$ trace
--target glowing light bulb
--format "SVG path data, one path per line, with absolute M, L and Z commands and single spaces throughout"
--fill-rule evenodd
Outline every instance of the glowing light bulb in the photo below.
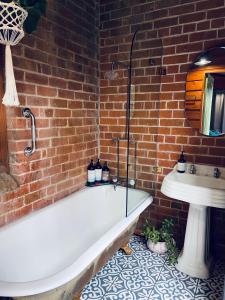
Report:
M 208 64 L 212 62 L 213 61 L 211 61 L 206 58 L 202 57 L 203 58 L 199 58 L 201 59 L 194 63 L 194 64 L 199 66 L 203 66 Z

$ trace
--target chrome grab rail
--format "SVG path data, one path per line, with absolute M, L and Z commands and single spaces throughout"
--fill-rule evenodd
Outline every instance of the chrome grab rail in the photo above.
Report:
M 29 157 L 30 156 L 36 151 L 36 133 L 35 118 L 33 114 L 29 108 L 24 108 L 22 111 L 23 116 L 26 118 L 31 118 L 31 127 L 32 143 L 31 147 L 27 146 L 24 150 L 24 152 L 25 156 Z

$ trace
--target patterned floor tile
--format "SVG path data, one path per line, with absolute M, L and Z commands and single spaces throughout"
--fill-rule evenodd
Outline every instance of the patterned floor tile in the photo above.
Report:
M 196 278 L 190 277 L 190 276 L 179 271 L 175 268 L 175 266 L 168 265 L 166 262 L 163 267 L 162 271 L 160 275 L 168 278 L 170 280 L 172 279 L 177 281 L 177 283 L 180 289 L 183 289 L 183 291 L 187 291 L 187 299 L 190 299 L 191 296 L 193 300 L 195 295 L 198 283 L 198 279 Z M 162 278 L 157 279 L 160 281 L 161 279 Z
M 155 268 L 159 269 L 164 265 L 165 261 L 165 257 L 151 252 L 149 250 L 145 250 L 141 252 L 135 252 L 133 256 L 133 259 L 137 261 L 139 266 L 140 267 L 147 268 L 151 270 L 152 268 L 155 269 Z
M 95 276 L 89 283 L 89 284 L 84 287 L 82 294 L 81 300 L 98 300 L 102 299 L 106 291 L 105 290 L 99 283 L 99 276 Z
M 96 276 L 85 287 L 82 294 L 82 300 L 222 300 L 222 296 L 225 268 L 225 263 L 216 263 L 212 276 L 207 280 L 202 280 L 191 277 L 179 271 L 173 266 L 168 265 L 165 255 L 154 254 L 147 249 L 146 243 L 142 237 L 133 236 L 130 241 L 130 246 L 133 250 L 132 255 L 126 256 L 123 251 L 119 250 L 108 262 Z
M 148 289 L 143 288 L 145 289 L 140 289 L 137 291 L 135 292 L 134 290 L 133 292 L 135 296 L 135 298 L 133 299 L 144 300 L 149 300 L 150 291 L 152 290 Z
M 121 291 L 117 293 L 107 293 L 102 300 L 137 300 L 137 297 L 136 299 L 134 293 L 130 292 L 132 291 L 126 290 L 122 290 L 124 291 Z
M 131 239 L 129 244 L 131 248 L 135 251 L 141 251 L 146 250 L 148 249 L 146 243 L 145 243 L 143 238 L 139 237 L 135 238 L 131 237 L 133 238 Z
M 188 276 L 183 274 L 175 269 L 175 267 L 169 266 L 166 262 L 162 268 L 160 274 L 157 279 L 156 283 L 150 294 L 150 300 L 193 300 L 194 298 L 196 288 L 197 284 L 197 280 L 193 279 Z
M 134 255 L 129 255 L 131 256 L 122 255 L 124 256 L 120 256 L 115 259 L 115 263 L 116 262 L 118 267 L 120 270 L 121 271 L 125 269 L 132 269 L 138 267 L 139 267 L 139 263 L 138 259 L 135 259 Z
M 217 281 L 217 278 L 206 281 L 200 280 L 197 287 L 195 297 L 195 299 L 201 300 L 205 299 L 220 300 L 222 299 L 223 291 L 223 281 Z
M 194 294 L 193 290 L 188 290 L 180 281 L 173 279 L 169 279 L 165 281 L 161 281 L 157 282 L 152 291 L 149 299 L 154 300 L 193 300 L 194 298 Z
M 153 288 L 154 285 L 156 280 L 157 279 L 152 276 L 150 276 L 148 269 L 144 268 L 133 268 L 135 269 L 125 270 L 120 274 L 120 277 L 123 281 L 124 279 L 124 284 L 126 288 L 133 291 L 137 291 L 141 289 L 142 288 L 147 288 L 149 289 Z
M 208 299 L 213 300 L 221 300 L 223 297 L 223 287 L 225 272 L 225 263 L 223 262 L 216 262 L 215 266 L 214 267 L 213 273 L 210 277 L 210 278 L 206 280 L 198 279 L 198 283 L 196 291 L 195 298 L 197 300 L 204 300 Z
M 137 291 L 137 292 L 129 290 L 125 290 L 121 291 L 117 294 L 109 293 L 106 294 L 102 300 L 118 300 L 116 299 L 125 300 L 149 300 L 149 293 L 148 289 L 144 289 Z
M 214 265 L 213 272 L 212 276 L 209 279 L 209 280 L 213 278 L 217 278 L 217 280 L 222 281 L 220 280 L 224 280 L 225 276 L 225 261 L 216 261 Z
M 120 273 L 123 269 L 123 263 L 120 261 L 124 261 L 124 255 L 120 256 L 113 256 L 102 269 L 100 272 L 100 274 L 116 274 Z
M 117 293 L 126 289 L 124 280 L 123 280 L 117 275 L 115 276 L 109 276 L 103 280 L 105 282 L 102 285 L 106 292 L 110 292 Z

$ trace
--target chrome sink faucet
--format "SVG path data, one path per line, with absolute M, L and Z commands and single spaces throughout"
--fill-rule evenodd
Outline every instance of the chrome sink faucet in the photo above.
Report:
M 189 173 L 192 174 L 196 174 L 196 168 L 194 164 L 192 164 L 191 166 L 190 164 Z
M 220 170 L 218 168 L 214 168 L 214 172 L 213 175 L 215 178 L 219 178 L 221 174 Z

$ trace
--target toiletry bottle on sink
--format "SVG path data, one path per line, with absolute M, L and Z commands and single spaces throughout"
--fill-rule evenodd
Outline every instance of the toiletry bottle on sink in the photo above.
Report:
M 186 161 L 184 156 L 184 152 L 182 151 L 179 159 L 177 163 L 177 172 L 182 173 L 184 173 L 186 169 Z

